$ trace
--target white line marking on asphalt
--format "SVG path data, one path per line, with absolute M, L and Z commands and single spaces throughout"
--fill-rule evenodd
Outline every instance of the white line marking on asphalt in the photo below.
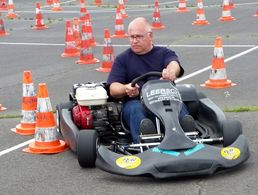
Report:
M 0 157 L 8 153 L 20 148 L 25 146 L 33 142 L 35 139 L 34 138 L 29 140 L 14 146 L 0 152 Z
M 40 46 L 63 46 L 66 44 L 50 43 L 23 43 L 5 42 L 0 42 L 0 45 L 23 45 Z M 169 45 L 157 44 L 157 46 L 174 47 L 197 47 L 199 48 L 214 47 L 214 45 Z M 246 47 L 254 47 L 257 45 L 223 45 L 223 47 L 233 47 L 237 48 Z M 128 47 L 131 45 L 124 45 L 114 44 L 113 47 Z M 105 46 L 102 44 L 101 44 L 96 45 L 100 47 Z
M 211 65 L 209 65 L 209 66 L 194 72 L 190 74 L 176 80 L 175 82 L 178 83 L 185 80 L 195 76 L 204 72 L 211 69 Z M 258 49 L 258 46 L 256 46 L 252 48 L 237 54 L 228 58 L 224 60 L 224 62 L 228 62 L 239 57 L 251 52 L 257 49 Z
M 0 45 L 22 45 L 37 46 L 63 46 L 66 44 L 58 44 L 52 43 L 54 44 L 50 43 L 16 43 L 4 42 L 0 42 Z

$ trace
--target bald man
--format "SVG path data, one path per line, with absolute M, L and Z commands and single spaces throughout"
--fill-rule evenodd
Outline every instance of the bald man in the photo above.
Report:
M 128 36 L 130 44 L 130 48 L 121 53 L 116 57 L 112 66 L 112 69 L 108 77 L 107 84 L 109 87 L 109 93 L 114 98 L 123 99 L 123 120 L 130 130 L 133 143 L 139 143 L 139 129 L 141 125 L 153 126 L 153 124 L 148 113 L 140 102 L 139 96 L 141 88 L 143 84 L 136 85 L 135 87 L 131 87 L 131 80 L 148 72 L 155 71 L 162 72 L 162 78 L 157 78 L 174 81 L 177 78 L 183 75 L 184 70 L 181 66 L 177 56 L 175 52 L 165 47 L 155 46 L 153 43 L 153 35 L 151 26 L 146 19 L 142 17 L 138 17 L 131 21 L 128 27 Z M 188 111 L 185 109 L 183 115 Z

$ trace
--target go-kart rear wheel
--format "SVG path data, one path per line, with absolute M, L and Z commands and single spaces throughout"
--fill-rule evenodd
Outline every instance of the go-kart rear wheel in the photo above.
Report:
M 57 132 L 61 135 L 62 135 L 60 127 L 60 116 L 62 109 L 69 109 L 73 107 L 73 103 L 74 102 L 70 101 L 65 103 L 61 103 L 57 105 L 56 106 L 56 126 Z
M 98 135 L 96 131 L 97 130 L 81 130 L 78 135 L 77 144 L 77 158 L 79 163 L 81 167 L 86 168 L 95 167 L 96 156 L 98 144 Z
M 223 137 L 223 146 L 225 147 L 231 145 L 242 133 L 242 127 L 241 123 L 237 120 L 225 120 L 222 125 Z

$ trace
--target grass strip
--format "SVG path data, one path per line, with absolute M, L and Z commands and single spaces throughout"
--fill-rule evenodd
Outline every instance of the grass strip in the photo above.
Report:
M 252 112 L 256 111 L 257 112 L 258 111 L 258 107 L 257 106 L 254 106 L 250 107 L 240 107 L 230 108 L 226 108 L 222 111 L 227 112 Z

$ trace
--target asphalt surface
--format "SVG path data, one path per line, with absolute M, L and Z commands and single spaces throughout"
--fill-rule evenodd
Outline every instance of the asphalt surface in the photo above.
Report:
M 9 35 L 0 38 L 0 103 L 8 109 L 0 114 L 0 194 L 140 194 L 257 194 L 258 155 L 257 148 L 258 138 L 257 123 L 258 112 L 241 112 L 225 113 L 227 117 L 241 120 L 249 145 L 251 155 L 247 162 L 233 170 L 209 176 L 160 180 L 147 177 L 128 177 L 113 175 L 97 169 L 81 169 L 75 155 L 69 150 L 62 153 L 51 155 L 35 155 L 22 152 L 27 142 L 34 136 L 22 136 L 14 134 L 10 129 L 19 124 L 20 118 L 10 118 L 20 114 L 21 110 L 22 82 L 23 70 L 31 70 L 35 87 L 43 81 L 47 84 L 52 107 L 59 103 L 67 100 L 73 83 L 92 81 L 105 81 L 109 73 L 97 72 L 96 70 L 101 64 L 85 65 L 74 64 L 77 58 L 62 58 L 61 55 L 64 49 L 65 21 L 74 17 L 79 17 L 79 1 L 62 1 L 63 12 L 53 12 L 47 7 L 43 6 L 45 1 L 41 0 L 43 18 L 49 29 L 40 31 L 32 30 L 35 14 L 35 1 L 31 0 L 14 1 L 15 11 L 20 17 L 14 20 L 8 20 L 3 17 L 7 14 L 2 12 L 5 28 Z M 162 30 L 154 30 L 155 44 L 168 46 L 176 51 L 185 70 L 185 76 L 178 81 L 182 83 L 193 83 L 198 90 L 203 92 L 222 109 L 232 109 L 240 107 L 257 106 L 258 93 L 257 88 L 258 79 L 257 74 L 258 48 L 257 44 L 258 32 L 257 28 L 258 18 L 253 16 L 258 8 L 257 1 L 249 0 L 234 0 L 236 7 L 230 12 L 237 20 L 229 22 L 217 21 L 221 14 L 221 1 L 214 0 L 204 1 L 206 19 L 211 23 L 206 26 L 195 26 L 191 24 L 196 18 L 196 1 L 191 0 L 187 1 L 190 11 L 182 14 L 176 12 L 177 1 L 160 0 L 161 20 L 166 27 Z M 86 4 L 92 19 L 93 34 L 98 45 L 93 48 L 94 56 L 102 60 L 103 28 L 109 28 L 112 35 L 114 31 L 116 1 L 104 0 L 105 6 L 95 7 L 90 0 Z M 199 86 L 209 79 L 209 70 L 203 70 L 211 64 L 214 47 L 214 40 L 217 35 L 222 36 L 226 69 L 228 78 L 238 85 L 234 87 L 221 89 L 208 89 Z M 127 0 L 126 11 L 129 16 L 124 22 L 126 28 L 130 20 L 138 16 L 143 16 L 152 21 L 153 1 L 147 0 L 140 1 L 134 0 Z M 116 55 L 128 47 L 128 39 L 112 40 Z M 21 148 L 19 144 L 24 144 Z

